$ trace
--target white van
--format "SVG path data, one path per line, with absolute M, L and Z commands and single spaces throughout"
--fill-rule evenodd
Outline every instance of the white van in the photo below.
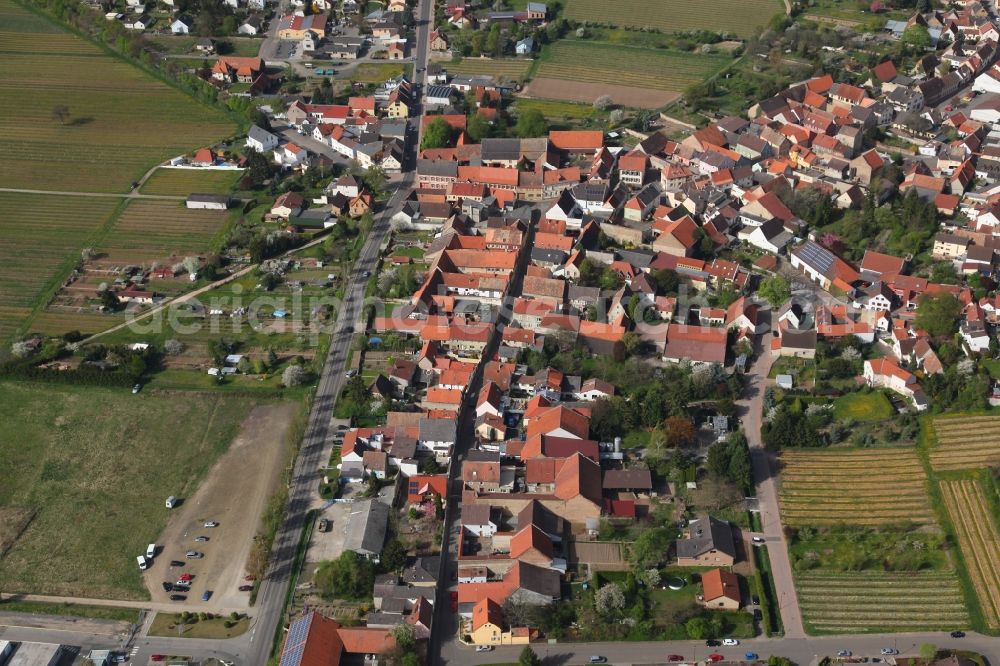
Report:
M 148 545 L 146 551 L 146 558 L 151 559 L 155 557 L 156 551 L 156 543 L 152 543 Z
M 177 501 L 175 496 L 169 496 L 166 500 L 166 508 L 171 509 L 175 507 Z
M 149 565 L 148 559 L 145 556 L 141 555 L 137 556 L 137 560 L 138 564 L 140 570 L 144 571 L 144 570 L 148 569 Z

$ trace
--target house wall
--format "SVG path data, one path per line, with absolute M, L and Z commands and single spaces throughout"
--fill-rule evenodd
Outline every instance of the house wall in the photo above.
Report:
M 697 557 L 692 558 L 684 557 L 678 557 L 678 566 L 732 566 L 734 562 L 734 558 L 726 554 L 716 550 L 711 550 Z

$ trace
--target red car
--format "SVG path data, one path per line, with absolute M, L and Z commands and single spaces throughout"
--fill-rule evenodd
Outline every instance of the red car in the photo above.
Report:
M 251 582 L 256 580 L 256 577 L 252 575 L 248 575 L 243 579 L 246 581 Z
M 708 656 L 708 659 L 712 661 L 712 662 L 716 662 L 724 660 L 724 656 L 720 654 L 717 653 L 713 653 Z
M 450 593 L 450 607 L 452 613 L 457 613 L 458 603 L 458 594 L 457 590 Z
M 669 655 L 667 659 L 667 661 L 674 662 L 679 662 L 684 661 L 684 657 L 680 655 Z
M 166 660 L 165 659 L 165 655 L 159 654 L 153 654 L 151 657 L 151 661 L 157 662 Z
M 179 580 L 184 581 L 189 581 L 193 579 L 193 575 L 189 573 L 184 573 L 179 576 Z

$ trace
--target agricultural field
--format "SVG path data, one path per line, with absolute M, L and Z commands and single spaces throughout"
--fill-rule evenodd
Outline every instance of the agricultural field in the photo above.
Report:
M 807 631 L 812 634 L 865 633 L 941 630 L 950 630 L 968 626 L 969 618 L 957 577 L 953 572 L 929 572 L 913 573 L 869 572 L 821 573 L 800 573 L 795 577 L 798 597 Z
M 780 457 L 782 467 L 780 499 L 783 524 L 794 526 L 817 526 L 843 524 L 874 526 L 906 522 L 933 523 L 934 519 L 929 502 L 926 475 L 916 453 L 911 449 L 887 449 L 787 450 Z
M 221 194 L 230 192 L 239 180 L 243 171 L 230 170 L 194 169 L 158 168 L 140 188 L 141 193 L 155 195 L 186 196 L 192 193 L 200 193 Z
M 986 623 L 992 629 L 1000 628 L 1000 534 L 981 485 L 973 479 L 941 481 L 941 492 L 950 520 L 953 525 L 968 573 L 980 603 Z
M 206 392 L 160 394 L 147 388 L 137 395 L 123 388 L 0 382 L 0 402 L 6 409 L 0 425 L 0 507 L 19 508 L 35 512 L 32 520 L 0 560 L 0 576 L 6 591 L 103 598 L 146 599 L 148 594 L 134 558 L 162 532 L 169 516 L 163 504 L 166 495 L 190 496 L 214 462 L 225 450 L 256 401 Z
M 1000 465 L 1000 416 L 966 416 L 958 418 L 937 418 L 932 421 L 934 440 L 929 449 L 930 461 L 934 471 L 965 470 Z
M 136 199 L 131 201 L 119 217 L 98 250 L 112 260 L 138 264 L 143 262 L 162 261 L 168 257 L 209 251 L 215 242 L 221 239 L 228 217 L 232 212 L 187 209 L 182 201 Z
M 664 0 L 656 5 L 654 10 L 650 5 L 639 0 L 623 0 L 615 4 L 613 11 L 609 11 L 609 5 L 601 0 L 568 0 L 564 9 L 566 19 L 603 24 L 611 23 L 623 27 L 654 28 L 666 33 L 702 30 L 733 33 L 745 37 L 754 36 L 775 15 L 784 12 L 783 3 L 773 0 L 722 0 L 712 4 L 710 9 L 696 0 Z
M 515 80 L 523 78 L 527 73 L 532 63 L 532 60 L 504 59 L 497 60 L 476 58 L 466 58 L 458 62 L 441 63 L 443 67 L 451 74 L 476 75 L 486 75 L 504 79 Z
M 80 260 L 80 251 L 92 243 L 120 203 L 114 198 L 63 197 L 34 194 L 0 192 L 0 235 L 3 239 L 6 256 L 0 271 L 0 341 L 7 341 L 31 316 L 40 303 L 65 277 Z
M 7 0 L 0 0 L 0 141 L 5 147 L 5 158 L 0 164 L 0 180 L 6 187 L 91 192 L 127 192 L 130 183 L 159 162 L 228 136 L 236 126 L 218 111 L 196 101 L 85 40 L 78 38 Z M 52 112 L 58 106 L 65 106 L 68 112 L 61 118 Z
M 564 40 L 546 47 L 535 77 L 526 92 L 527 96 L 590 103 L 605 93 L 616 103 L 628 106 L 652 107 L 661 106 L 676 98 L 689 84 L 706 79 L 732 61 L 729 57 L 657 50 L 605 43 Z

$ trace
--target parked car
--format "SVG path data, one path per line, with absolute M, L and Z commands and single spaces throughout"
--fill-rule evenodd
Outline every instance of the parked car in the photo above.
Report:
M 457 613 L 458 605 L 458 592 L 454 591 L 450 593 L 450 608 L 452 613 Z
M 759 658 L 758 654 L 753 652 L 746 652 L 744 656 L 746 660 L 753 661 L 758 660 Z
M 716 647 L 721 645 L 722 643 L 718 640 L 714 639 L 710 639 L 705 641 L 705 643 L 707 647 Z
M 758 596 L 754 595 L 751 595 L 751 603 L 756 606 L 761 604 Z
M 684 657 L 681 655 L 669 655 L 667 659 L 668 661 L 673 662 L 679 662 L 684 661 Z
M 114 663 L 126 663 L 129 659 L 129 653 L 118 652 L 120 653 L 113 653 L 111 656 L 111 661 Z
M 740 642 L 736 639 L 731 638 L 727 638 L 722 640 L 722 646 L 738 646 Z
M 713 662 L 718 662 L 724 660 L 724 656 L 720 654 L 716 653 L 713 653 L 708 656 L 709 660 Z
M 203 527 L 206 528 L 214 528 L 218 527 L 219 523 L 215 521 L 208 521 L 204 523 Z
M 193 574 L 189 573 L 183 573 L 179 576 L 179 580 L 184 581 L 190 581 L 194 578 Z
M 949 634 L 953 638 L 961 638 L 965 637 L 965 632 L 961 631 L 954 631 Z
M 195 543 L 196 542 L 206 542 L 210 541 L 208 536 L 201 535 L 194 538 Z
M 252 582 L 256 580 L 256 577 L 253 575 L 246 575 L 244 578 L 245 581 Z
M 155 662 L 164 661 L 166 657 L 166 655 L 160 654 L 153 654 L 150 659 Z
M 191 550 L 186 553 L 186 557 L 189 559 L 199 559 L 203 558 L 203 553 L 196 551 Z
M 493 646 L 485 645 L 479 645 L 475 647 L 475 652 L 479 653 L 480 652 L 489 652 L 493 650 Z
M 212 591 L 210 590 L 206 590 L 202 595 L 201 599 L 203 602 L 207 602 L 211 597 L 212 595 Z
M 751 541 L 755 544 L 762 544 L 766 543 L 766 541 L 764 537 L 754 536 Z
M 882 655 L 890 656 L 898 654 L 898 650 L 894 648 L 882 648 L 880 652 L 881 652 Z
M 132 394 L 136 394 L 140 392 L 141 388 L 141 384 L 137 383 L 133 386 L 132 390 Z
M 599 655 L 594 655 L 589 658 L 589 663 L 595 664 L 596 663 L 607 663 L 607 658 L 603 656 Z
M 187 600 L 185 595 L 177 594 L 173 594 L 169 597 L 171 601 L 183 601 Z
M 172 567 L 181 567 L 185 566 L 185 562 L 177 560 L 171 560 L 169 566 Z
M 852 656 L 852 652 L 848 650 L 841 650 L 837 652 L 837 656 L 840 657 L 850 657 Z
M 164 581 L 162 584 L 163 589 L 167 592 L 171 592 L 173 589 L 173 584 L 168 581 Z
M 252 590 L 252 586 L 250 585 L 241 585 L 243 586 L 239 586 L 238 590 L 242 592 L 248 592 Z
M 760 608 L 754 608 L 753 611 L 753 616 L 755 621 L 761 621 L 762 619 L 762 613 Z

